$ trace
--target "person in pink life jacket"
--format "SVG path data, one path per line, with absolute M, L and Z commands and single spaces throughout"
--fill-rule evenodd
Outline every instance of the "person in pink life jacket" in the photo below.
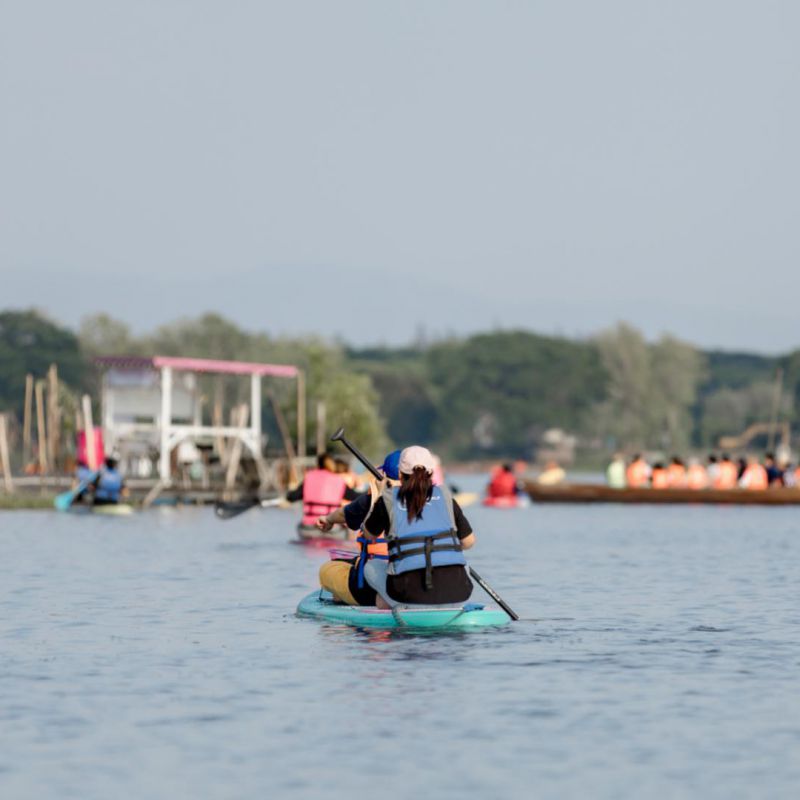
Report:
M 341 507 L 343 501 L 353 501 L 361 495 L 348 486 L 343 476 L 337 473 L 333 456 L 327 452 L 318 456 L 317 467 L 307 472 L 302 483 L 295 489 L 287 492 L 286 499 L 290 502 L 303 501 L 303 514 L 301 523 L 302 527 L 315 528 L 317 519 Z

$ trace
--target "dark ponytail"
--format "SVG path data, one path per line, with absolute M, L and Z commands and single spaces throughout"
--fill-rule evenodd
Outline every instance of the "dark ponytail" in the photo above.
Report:
M 428 500 L 431 496 L 433 488 L 432 477 L 424 467 L 415 467 L 412 474 L 405 476 L 398 493 L 398 498 L 407 508 L 409 522 L 422 518 L 422 512 Z

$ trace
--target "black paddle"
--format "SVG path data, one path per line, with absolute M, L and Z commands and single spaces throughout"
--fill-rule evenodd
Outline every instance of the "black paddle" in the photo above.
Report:
M 340 428 L 331 436 L 331 441 L 340 441 L 364 466 L 378 481 L 382 481 L 384 477 L 369 461 L 358 448 L 347 439 L 344 434 L 344 428 Z M 485 580 L 469 565 L 468 569 L 471 576 L 481 587 L 509 616 L 512 620 L 516 621 L 520 618 Z
M 234 502 L 225 502 L 219 501 L 215 504 L 214 511 L 217 518 L 224 520 L 232 519 L 250 509 L 256 507 L 267 508 L 279 506 L 282 502 L 282 498 L 275 498 L 267 500 L 261 500 L 255 496 L 248 499 Z

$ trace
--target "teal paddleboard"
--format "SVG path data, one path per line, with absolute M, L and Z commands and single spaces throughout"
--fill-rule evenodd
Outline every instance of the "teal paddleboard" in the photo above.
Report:
M 499 608 L 488 607 L 475 603 L 468 603 L 461 606 L 439 606 L 401 607 L 393 611 L 369 607 L 357 607 L 334 603 L 329 593 L 316 591 L 303 598 L 297 608 L 297 616 L 310 617 L 328 622 L 377 629 L 442 630 L 466 630 L 507 625 L 510 621 L 509 616 Z

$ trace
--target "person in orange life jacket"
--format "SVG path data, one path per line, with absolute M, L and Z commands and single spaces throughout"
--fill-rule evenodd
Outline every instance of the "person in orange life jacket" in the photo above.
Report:
M 330 592 L 338 602 L 349 605 L 374 606 L 376 602 L 376 591 L 364 580 L 363 573 L 367 559 L 374 557 L 388 557 L 388 547 L 382 540 L 371 543 L 362 535 L 360 539 L 363 548 L 357 557 L 349 559 L 337 558 L 324 563 L 319 570 L 319 579 L 321 587 Z M 370 493 L 361 496 L 354 502 L 345 507 L 334 510 L 317 521 L 317 528 L 327 532 L 334 524 L 343 524 L 352 530 L 359 530 L 377 501 L 380 491 L 378 484 L 370 482 Z M 387 455 L 379 469 L 385 477 L 385 483 L 390 486 L 398 485 L 399 481 L 399 464 L 401 451 L 397 450 Z
M 712 485 L 716 489 L 731 489 L 736 487 L 738 482 L 738 470 L 737 465 L 733 462 L 728 454 L 722 454 L 719 464 L 719 468 L 718 473 Z
M 107 457 L 104 466 L 101 470 L 98 478 L 95 482 L 94 497 L 93 501 L 95 505 L 107 505 L 118 504 L 121 497 L 127 495 L 127 491 L 122 477 L 117 468 L 118 461 L 113 457 Z
M 670 464 L 667 468 L 670 488 L 686 488 L 686 468 L 682 460 L 675 455 L 671 460 Z
M 641 488 L 646 487 L 650 477 L 651 470 L 647 463 L 639 454 L 635 454 L 631 460 L 626 471 L 626 483 L 629 488 Z
M 764 466 L 766 470 L 768 479 L 768 486 L 783 486 L 784 484 L 783 471 L 777 464 L 773 453 L 769 452 L 765 454 Z
M 697 458 L 690 459 L 688 468 L 686 474 L 686 487 L 693 490 L 700 490 L 708 488 L 709 484 L 709 479 L 708 474 L 705 468 Z
M 709 486 L 713 487 L 715 486 L 719 475 L 720 469 L 717 457 L 713 454 L 709 454 L 707 461 L 707 465 L 706 469 Z
M 492 472 L 491 480 L 487 488 L 487 496 L 493 498 L 504 498 L 515 497 L 519 492 L 519 488 L 516 476 L 512 467 L 510 464 L 504 464 L 501 468 L 497 468 Z
M 651 487 L 654 489 L 665 489 L 669 488 L 669 482 L 667 470 L 660 461 L 653 466 L 651 474 Z
M 750 490 L 765 490 L 768 486 L 768 476 L 767 471 L 758 461 L 755 457 L 749 458 L 745 469 L 739 482 L 740 487 Z
M 446 487 L 434 487 L 432 480 L 435 464 L 429 450 L 415 445 L 402 451 L 399 464 L 400 483 L 398 487 L 382 486 L 380 496 L 362 522 L 365 538 L 384 537 L 388 540 L 388 559 L 370 559 L 364 567 L 364 579 L 377 593 L 377 606 L 383 608 L 399 605 L 432 605 L 462 603 L 470 597 L 473 587 L 468 575 L 463 551 L 474 545 L 475 537 L 468 521 Z M 363 500 L 345 507 L 344 512 L 363 512 Z M 329 516 L 318 523 L 323 530 L 334 521 Z
M 290 502 L 303 501 L 303 515 L 301 525 L 305 527 L 314 527 L 319 516 L 341 506 L 343 500 L 351 501 L 359 497 L 358 493 L 348 487 L 343 477 L 335 472 L 335 463 L 332 455 L 327 452 L 318 456 L 317 463 L 317 468 L 307 472 L 302 483 L 295 489 L 287 492 L 286 499 Z

